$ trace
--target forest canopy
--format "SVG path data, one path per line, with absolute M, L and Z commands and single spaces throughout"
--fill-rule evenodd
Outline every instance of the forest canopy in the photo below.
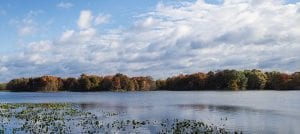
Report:
M 181 91 L 190 91 L 213 90 L 300 90 L 300 72 L 296 72 L 291 74 L 283 73 L 275 71 L 269 72 L 263 72 L 262 70 L 246 70 L 242 71 L 234 70 L 227 70 L 211 71 L 207 73 L 200 72 L 191 74 L 184 75 L 182 74 L 164 79 L 154 80 L 151 76 L 132 77 L 119 73 L 112 76 L 103 76 L 82 74 L 79 78 L 63 78 L 52 76 L 44 76 L 32 78 L 22 78 L 14 79 L 4 84 L 0 84 L 0 90 L 19 91 L 43 91 L 47 92 L 64 91 L 131 91 L 149 91 L 158 90 Z

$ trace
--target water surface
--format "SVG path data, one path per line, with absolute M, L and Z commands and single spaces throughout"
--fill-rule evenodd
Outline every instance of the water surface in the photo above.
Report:
M 82 110 L 87 111 L 100 116 L 105 112 L 113 112 L 119 114 L 105 119 L 108 120 L 153 120 L 178 119 L 188 119 L 202 121 L 209 124 L 213 124 L 219 126 L 223 126 L 227 129 L 234 131 L 238 130 L 247 133 L 300 133 L 300 127 L 298 127 L 300 123 L 300 91 L 242 91 L 238 92 L 226 91 L 213 91 L 185 92 L 181 91 L 177 92 L 172 91 L 153 91 L 149 92 L 91 92 L 87 93 L 79 92 L 68 92 L 46 93 L 29 92 L 25 93 L 4 92 L 0 92 L 0 103 L 67 103 L 78 104 L 78 108 Z

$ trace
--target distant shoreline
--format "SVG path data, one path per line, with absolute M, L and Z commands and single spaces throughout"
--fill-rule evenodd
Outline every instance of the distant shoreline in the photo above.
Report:
M 5 92 L 22 93 L 62 93 L 66 92 L 77 93 L 100 93 L 104 92 L 117 93 L 126 93 L 145 92 L 244 92 L 253 91 L 257 92 L 272 91 L 286 92 L 293 91 L 300 91 L 299 89 L 276 90 L 258 90 L 255 89 L 251 90 L 176 90 L 178 91 L 170 90 L 160 90 L 142 91 L 16 91 L 4 90 L 0 90 L 0 92 Z
M 90 92 L 113 91 L 117 92 L 136 91 L 228 91 L 259 90 L 300 90 L 300 72 L 296 72 L 291 74 L 273 71 L 271 72 L 265 72 L 254 69 L 252 70 L 246 70 L 242 71 L 234 70 L 222 70 L 213 72 L 211 71 L 207 73 L 200 72 L 191 74 L 183 75 L 183 74 L 165 79 L 154 80 L 152 77 L 148 76 L 130 77 L 126 75 L 118 73 L 114 75 L 106 76 L 91 75 L 83 74 L 77 78 L 63 78 L 52 76 L 44 76 L 32 78 L 22 78 L 14 79 L 6 83 L 0 84 L 0 91 L 19 92 L 54 92 L 61 91 L 84 92 Z

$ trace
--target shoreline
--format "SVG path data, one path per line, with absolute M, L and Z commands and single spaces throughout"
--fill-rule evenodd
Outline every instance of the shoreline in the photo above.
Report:
M 283 92 L 296 91 L 300 91 L 300 90 L 296 90 L 290 89 L 292 90 L 180 90 L 176 91 L 172 90 L 160 90 L 142 91 L 16 91 L 4 90 L 0 90 L 0 94 L 2 92 L 22 93 L 60 93 L 64 92 L 79 93 L 99 93 L 103 92 L 120 93 L 133 93 L 138 92 L 136 93 L 143 92 L 242 92 L 255 91 L 259 92 L 266 91 L 276 91 Z

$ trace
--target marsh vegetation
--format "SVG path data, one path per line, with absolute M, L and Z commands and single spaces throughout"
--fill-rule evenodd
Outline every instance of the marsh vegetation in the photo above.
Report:
M 221 126 L 217 126 L 213 124 L 207 124 L 203 122 L 194 120 L 165 119 L 163 120 L 113 120 L 108 122 L 104 121 L 104 118 L 109 118 L 112 116 L 116 116 L 119 114 L 112 112 L 105 112 L 102 116 L 98 116 L 90 112 L 79 110 L 77 104 L 58 103 L 28 104 L 6 104 L 2 103 L 4 104 L 0 104 L 0 123 L 1 121 L 0 129 L 0 133 L 144 133 L 151 129 L 151 133 L 208 133 L 234 133 L 227 130 Z

